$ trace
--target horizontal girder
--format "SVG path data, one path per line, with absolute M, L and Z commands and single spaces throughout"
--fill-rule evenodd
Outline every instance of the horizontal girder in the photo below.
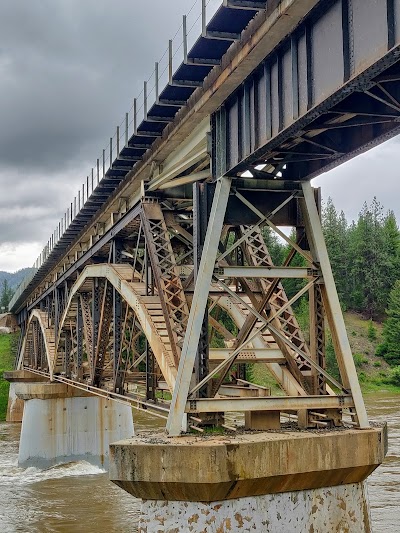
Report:
M 292 33 L 288 34 L 285 39 L 264 58 L 239 89 L 228 97 L 214 117 L 214 141 L 219 150 L 214 153 L 215 175 L 239 176 L 248 169 L 255 178 L 300 180 L 309 179 L 398 134 L 399 129 L 400 111 L 400 68 L 399 64 L 400 44 L 400 0 L 377 1 L 373 0 L 327 0 L 318 4 Z
M 354 402 L 351 396 L 312 396 L 302 397 L 275 397 L 251 398 L 247 397 L 235 398 L 199 399 L 187 401 L 185 412 L 189 413 L 226 412 L 245 411 L 281 411 L 285 412 L 289 411 L 305 409 L 331 409 L 354 408 Z

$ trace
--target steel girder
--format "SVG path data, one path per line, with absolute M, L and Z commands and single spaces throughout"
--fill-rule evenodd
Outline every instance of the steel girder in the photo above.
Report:
M 400 0 L 375 1 L 369 0 L 327 0 L 319 3 L 303 20 L 260 64 L 240 87 L 228 97 L 222 107 L 213 117 L 214 144 L 219 148 L 218 158 L 215 151 L 214 167 L 216 176 L 227 174 L 238 178 L 246 169 L 259 179 L 307 180 L 394 136 L 399 132 L 400 108 L 400 17 Z

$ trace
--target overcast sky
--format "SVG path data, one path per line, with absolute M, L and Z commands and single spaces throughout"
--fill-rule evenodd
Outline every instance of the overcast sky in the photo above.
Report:
M 147 2 L 136 0 L 17 0 L 0 0 L 0 270 L 13 271 L 22 267 L 31 266 L 110 137 L 153 69 L 154 62 L 159 59 L 180 25 L 182 14 L 189 10 L 194 0 L 154 0 Z M 392 141 L 314 181 L 323 188 L 323 197 L 332 196 L 338 209 L 343 209 L 350 219 L 356 217 L 364 200 L 370 202 L 375 194 L 386 209 L 393 209 L 400 218 L 398 177 L 399 169 L 398 142 Z

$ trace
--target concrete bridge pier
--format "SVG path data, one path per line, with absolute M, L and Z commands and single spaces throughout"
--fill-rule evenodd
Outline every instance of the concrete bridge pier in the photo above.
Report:
M 4 379 L 10 382 L 8 404 L 6 418 L 6 422 L 10 422 L 21 423 L 23 418 L 24 406 L 24 400 L 18 398 L 16 391 L 18 384 L 22 384 L 42 382 L 48 382 L 47 378 L 37 375 L 25 370 L 17 370 L 13 371 L 5 371 L 3 374 Z
M 24 401 L 24 405 L 19 452 L 19 466 L 45 468 L 61 463 L 83 460 L 107 469 L 109 444 L 113 441 L 134 436 L 132 411 L 130 406 L 100 397 L 61 383 L 19 383 L 15 384 L 14 392 L 19 399 Z
M 110 448 L 110 480 L 134 496 L 143 499 L 139 533 L 152 533 L 204 532 L 211 533 L 238 532 L 333 533 L 339 532 L 366 533 L 371 531 L 369 510 L 365 479 L 383 460 L 386 453 L 386 428 L 375 428 L 362 431 L 358 430 L 256 432 L 241 434 L 233 437 L 223 436 L 168 438 L 162 434 L 136 438 L 112 444 Z

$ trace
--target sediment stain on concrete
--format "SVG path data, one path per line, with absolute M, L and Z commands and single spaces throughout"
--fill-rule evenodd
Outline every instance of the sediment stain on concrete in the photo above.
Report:
M 291 492 L 216 502 L 210 504 L 198 502 L 161 502 L 150 500 L 143 502 L 139 533 L 182 533 L 186 532 L 197 533 L 250 533 L 254 532 L 273 533 L 280 531 L 294 533 L 371 533 L 371 528 L 364 482 L 339 486 Z M 160 514 L 165 520 L 160 525 Z

